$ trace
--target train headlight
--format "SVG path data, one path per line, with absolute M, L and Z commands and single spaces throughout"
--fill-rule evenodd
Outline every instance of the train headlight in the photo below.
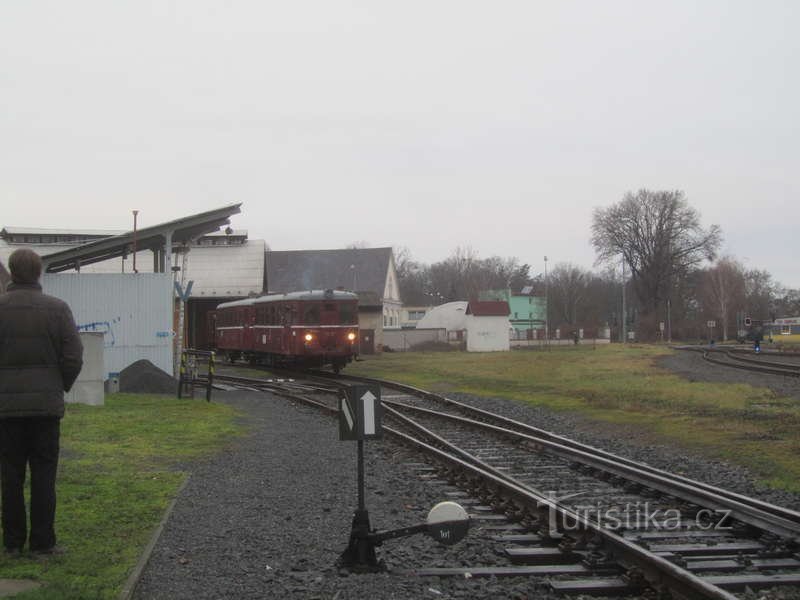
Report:
M 351 342 L 355 340 L 356 336 L 357 335 L 353 332 L 349 332 L 351 333 L 348 333 L 347 338 Z
M 305 336 L 305 340 L 308 342 L 312 341 L 313 340 L 313 336 L 311 333 L 307 333 Z

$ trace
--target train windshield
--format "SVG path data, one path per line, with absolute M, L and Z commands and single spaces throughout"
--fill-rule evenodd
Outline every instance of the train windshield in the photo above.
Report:
M 303 318 L 302 323 L 305 325 L 320 325 L 320 307 L 319 303 L 309 303 L 303 307 Z
M 357 324 L 357 313 L 355 303 L 329 302 L 317 303 L 319 302 L 309 302 L 304 305 L 302 309 L 302 324 L 310 326 L 327 325 L 352 325 Z
M 339 306 L 340 323 L 343 325 L 354 325 L 358 324 L 357 315 L 356 303 L 340 303 Z

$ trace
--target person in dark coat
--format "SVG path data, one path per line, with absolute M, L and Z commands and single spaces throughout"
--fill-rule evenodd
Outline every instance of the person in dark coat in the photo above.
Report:
M 56 502 L 55 484 L 59 452 L 60 420 L 64 414 L 64 392 L 70 390 L 82 367 L 82 346 L 72 314 L 67 304 L 56 298 L 44 294 L 38 282 L 42 268 L 41 260 L 35 252 L 21 248 L 11 254 L 8 265 L 12 281 L 0 298 L 0 481 L 2 489 L 2 517 L 3 541 L 6 551 L 11 554 L 20 554 L 27 538 L 27 519 L 23 493 L 27 466 L 31 469 L 31 506 L 29 547 L 32 552 L 45 554 L 58 552 L 54 527 Z

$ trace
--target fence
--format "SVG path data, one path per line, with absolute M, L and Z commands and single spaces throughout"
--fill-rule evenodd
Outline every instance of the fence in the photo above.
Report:
M 384 350 L 395 351 L 405 351 L 412 350 L 414 346 L 425 343 L 447 343 L 447 333 L 445 328 L 424 329 L 384 329 L 383 334 L 383 346 Z

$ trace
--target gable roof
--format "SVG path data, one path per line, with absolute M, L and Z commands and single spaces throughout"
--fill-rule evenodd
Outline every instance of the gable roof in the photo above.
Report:
M 267 288 L 270 293 L 284 293 L 303 290 L 340 288 L 355 291 L 376 293 L 378 298 L 383 298 L 392 252 L 390 246 L 385 248 L 279 251 L 270 251 L 266 252 Z
M 508 316 L 510 312 L 508 303 L 505 301 L 470 301 L 467 310 L 466 314 L 471 314 L 475 316 Z

